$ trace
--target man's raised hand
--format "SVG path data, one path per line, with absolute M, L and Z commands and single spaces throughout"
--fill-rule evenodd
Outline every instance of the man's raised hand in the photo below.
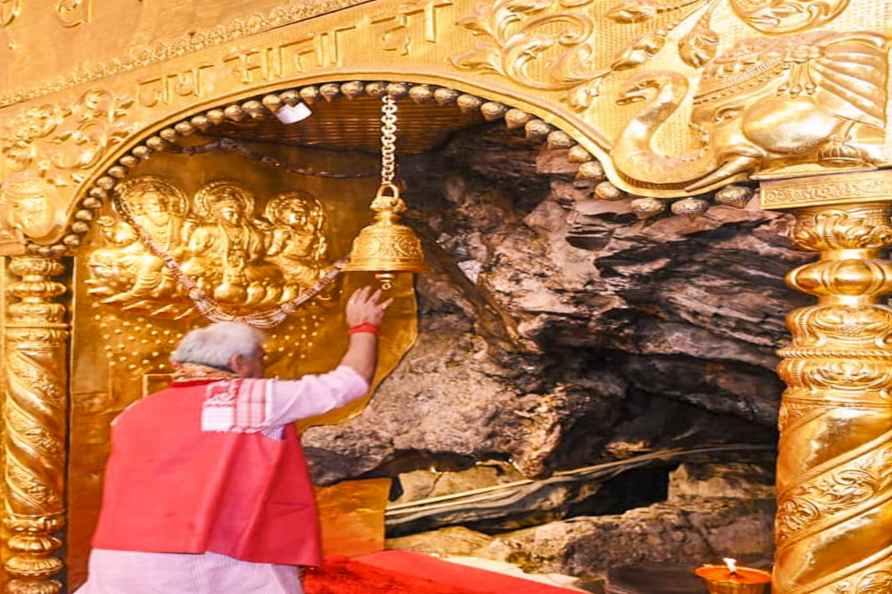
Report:
M 354 327 L 364 324 L 372 324 L 376 326 L 381 326 L 385 311 L 393 302 L 392 298 L 382 302 L 382 292 L 379 290 L 372 291 L 372 287 L 367 286 L 359 289 L 354 292 L 349 299 L 346 306 L 346 320 L 349 327 Z

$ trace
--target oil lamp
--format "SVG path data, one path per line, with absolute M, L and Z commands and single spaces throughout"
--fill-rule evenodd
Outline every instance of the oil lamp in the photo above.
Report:
M 382 98 L 382 159 L 381 184 L 370 207 L 374 214 L 374 222 L 360 231 L 353 244 L 349 261 L 344 270 L 355 272 L 373 272 L 384 290 L 389 290 L 392 286 L 396 273 L 405 272 L 413 273 L 426 271 L 421 241 L 409 227 L 399 223 L 400 216 L 407 208 L 395 183 L 396 103 L 392 96 L 385 94 Z
M 725 558 L 723 566 L 715 565 L 705 565 L 696 569 L 695 574 L 705 580 L 710 594 L 767 594 L 772 575 L 767 572 L 751 568 L 739 567 L 734 559 Z

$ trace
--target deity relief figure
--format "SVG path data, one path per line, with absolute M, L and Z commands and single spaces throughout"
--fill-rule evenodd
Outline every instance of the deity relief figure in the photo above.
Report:
M 197 280 L 202 289 L 219 302 L 241 305 L 257 305 L 277 302 L 281 294 L 281 274 L 276 267 L 265 262 L 267 241 L 264 232 L 268 224 L 253 218 L 255 203 L 253 195 L 246 189 L 233 181 L 215 181 L 201 188 L 193 198 L 193 214 L 204 223 L 191 232 L 186 248 L 187 257 L 182 267 L 184 272 Z
M 176 281 L 161 259 L 150 252 L 142 243 L 135 229 L 127 222 L 109 217 L 101 217 L 97 222 L 106 241 L 114 247 L 98 249 L 90 255 L 88 262 L 93 278 L 88 280 L 90 294 L 107 295 L 103 303 L 123 303 L 132 308 L 151 300 L 174 298 L 178 288 Z M 181 253 L 184 234 L 188 227 L 185 223 L 189 205 L 187 196 L 181 189 L 158 177 L 146 176 L 126 181 L 119 185 L 117 190 L 120 199 L 135 223 L 151 238 L 160 249 L 176 258 Z
M 96 222 L 106 245 L 93 251 L 87 259 L 90 275 L 87 292 L 100 298 L 102 303 L 177 319 L 190 315 L 196 309 L 179 278 L 180 272 L 192 279 L 207 297 L 236 311 L 275 306 L 292 300 L 319 281 L 327 264 L 328 244 L 325 235 L 326 215 L 322 203 L 311 194 L 301 191 L 286 192 L 273 197 L 264 208 L 262 217 L 255 216 L 255 198 L 249 190 L 235 182 L 227 180 L 214 181 L 200 188 L 190 200 L 185 192 L 169 181 L 156 176 L 143 176 L 120 183 L 113 206 L 116 216 L 103 216 Z M 326 302 L 332 295 L 324 292 L 317 297 Z
M 3 223 L 8 227 L 19 231 L 28 237 L 38 239 L 48 236 L 56 227 L 56 215 L 57 211 L 55 201 L 58 193 L 56 189 L 41 179 L 22 179 L 20 180 L 8 180 L 4 183 L 0 192 L 0 211 L 3 215 Z
M 279 267 L 285 279 L 285 287 L 281 298 L 283 302 L 294 298 L 301 290 L 309 287 L 319 280 L 327 255 L 328 245 L 323 231 L 326 221 L 325 211 L 320 201 L 311 194 L 303 191 L 294 191 L 277 195 L 267 203 L 264 215 L 272 226 L 269 245 L 267 252 L 269 259 Z

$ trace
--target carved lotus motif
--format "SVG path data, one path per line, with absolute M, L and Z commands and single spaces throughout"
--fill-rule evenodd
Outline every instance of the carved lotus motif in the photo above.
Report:
M 818 251 L 825 249 L 866 249 L 870 248 L 881 249 L 892 243 L 892 226 L 880 207 L 861 207 L 845 210 L 825 209 L 810 216 L 801 216 L 792 230 L 792 239 L 800 248 Z
M 816 504 L 806 499 L 789 499 L 779 504 L 776 531 L 776 537 L 779 542 L 786 540 L 793 534 L 821 517 L 821 512 Z
M 818 306 L 799 310 L 791 317 L 798 330 L 795 346 L 817 346 L 827 344 L 828 341 L 875 344 L 879 347 L 884 345 L 885 339 L 892 331 L 892 312 L 881 306 L 874 306 L 862 308 L 841 306 Z
M 892 371 L 883 365 L 876 361 L 854 360 L 835 360 L 831 359 L 808 370 L 805 384 L 810 387 L 835 389 L 840 391 L 859 392 L 870 390 L 881 390 L 883 398 L 888 398 L 888 388 L 892 382 Z

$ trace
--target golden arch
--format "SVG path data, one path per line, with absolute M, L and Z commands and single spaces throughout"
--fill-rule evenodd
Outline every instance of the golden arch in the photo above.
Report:
M 434 76 L 426 76 L 422 73 L 401 77 L 395 80 L 384 73 L 355 72 L 342 74 L 290 80 L 212 99 L 167 117 L 133 134 L 95 166 L 93 173 L 77 188 L 67 214 L 70 220 L 78 202 L 89 196 L 91 189 L 107 190 L 106 186 L 112 183 L 108 178 L 110 169 L 120 165 L 121 158 L 132 153 L 136 147 L 152 144 L 166 132 L 169 139 L 175 139 L 171 131 L 176 132 L 177 124 L 187 124 L 192 119 L 215 109 L 222 110 L 230 106 L 242 106 L 249 101 L 259 103 L 264 97 L 287 91 L 318 87 L 328 84 L 341 85 L 359 83 L 360 88 L 370 84 L 380 86 L 382 90 L 374 92 L 374 96 L 387 91 L 385 86 L 394 85 L 405 87 L 402 95 L 405 101 L 412 101 L 408 92 L 415 87 L 428 87 L 432 94 L 437 88 L 454 93 L 455 97 L 447 103 L 438 103 L 431 97 L 421 103 L 432 109 L 455 106 L 460 96 L 474 100 L 462 112 L 487 112 L 481 121 L 503 120 L 509 109 L 520 110 L 527 115 L 529 121 L 537 121 L 541 128 L 532 130 L 526 134 L 545 143 L 550 132 L 563 132 L 569 140 L 561 140 L 561 148 L 582 147 L 576 150 L 579 163 L 591 160 L 598 155 L 606 161 L 607 155 L 580 132 L 549 111 L 547 105 L 534 97 L 507 99 L 497 91 L 463 81 L 453 81 Z M 351 101 L 340 91 L 329 99 L 318 98 L 319 101 Z M 272 112 L 264 107 L 264 117 L 272 117 Z M 119 172 L 112 179 L 124 179 Z M 236 120 L 227 117 L 223 122 Z M 590 145 L 593 154 L 587 154 Z M 210 123 L 211 129 L 217 124 Z

